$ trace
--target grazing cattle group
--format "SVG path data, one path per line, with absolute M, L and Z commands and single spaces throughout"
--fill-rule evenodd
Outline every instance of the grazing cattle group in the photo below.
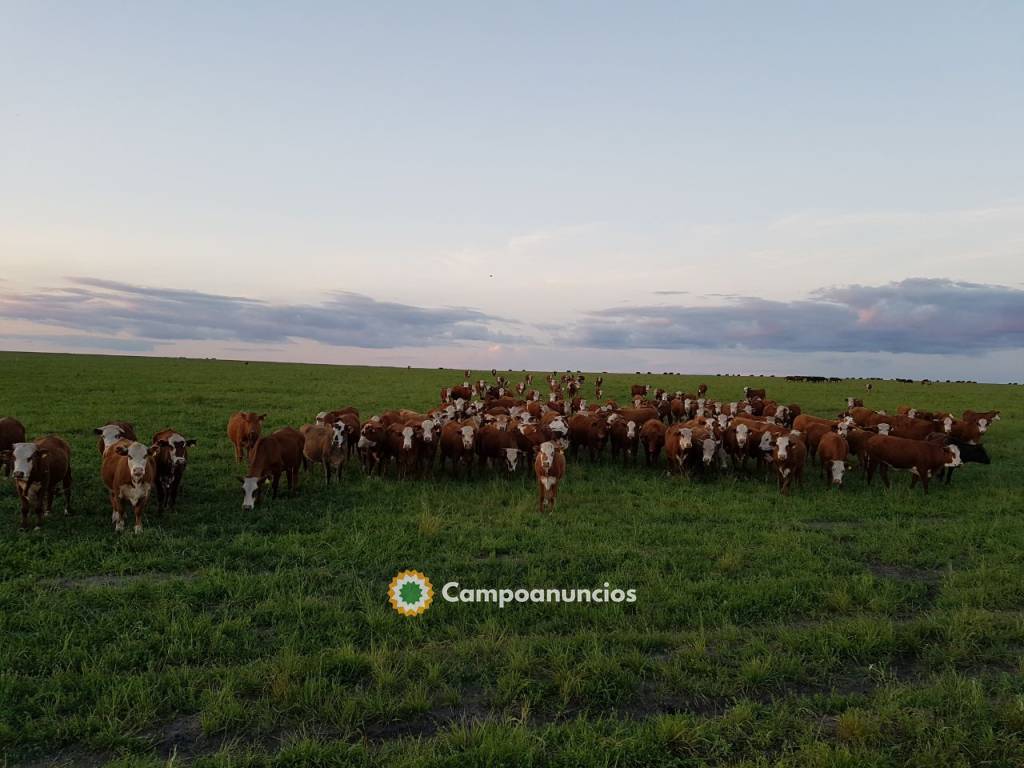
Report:
M 267 415 L 243 410 L 229 416 L 226 430 L 237 463 L 246 462 L 246 473 L 240 477 L 243 510 L 255 510 L 267 493 L 276 498 L 283 474 L 290 494 L 297 490 L 301 471 L 320 466 L 326 484 L 341 480 L 345 465 L 354 458 L 365 474 L 410 479 L 425 477 L 437 470 L 468 478 L 475 473 L 511 476 L 532 471 L 537 484 L 539 510 L 553 510 L 568 460 L 600 462 L 607 452 L 614 463 L 657 467 L 663 462 L 667 475 L 706 478 L 726 473 L 772 477 L 783 495 L 802 485 L 807 462 L 818 465 L 826 487 L 841 488 L 854 460 L 868 485 L 877 473 L 888 486 L 890 469 L 908 471 L 927 494 L 931 479 L 951 480 L 953 471 L 965 463 L 990 463 L 981 439 L 1000 418 L 999 411 L 964 411 L 959 418 L 950 413 L 900 406 L 894 415 L 866 407 L 862 398 L 847 397 L 845 409 L 831 418 L 804 413 L 798 404 L 773 401 L 764 388 L 744 387 L 741 400 L 714 400 L 703 383 L 693 393 L 669 392 L 642 382 L 630 386 L 627 405 L 602 397 L 603 377 L 596 378 L 592 403 L 585 398 L 583 374 L 550 375 L 547 396 L 534 388 L 532 374 L 515 384 L 493 371 L 493 380 L 472 380 L 467 370 L 464 383 L 442 388 L 438 405 L 425 411 L 398 408 L 362 418 L 354 406 L 318 412 L 308 424 L 262 432 Z M 102 481 L 108 491 L 115 530 L 124 530 L 127 510 L 133 514 L 135 533 L 142 532 L 144 511 L 155 491 L 159 511 L 175 509 L 194 440 L 171 428 L 156 432 L 148 443 L 139 441 L 133 423 L 114 420 L 95 428 Z M 16 485 L 24 530 L 34 510 L 38 527 L 49 513 L 58 487 L 64 493 L 66 514 L 71 510 L 71 449 L 63 439 L 52 435 L 27 441 L 25 427 L 14 418 L 0 418 L 0 463 Z

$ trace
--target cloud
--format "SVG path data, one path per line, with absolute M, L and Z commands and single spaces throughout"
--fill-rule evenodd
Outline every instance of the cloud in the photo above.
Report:
M 412 355 L 412 350 L 453 350 L 452 359 L 473 349 L 491 348 L 528 366 L 531 359 L 573 359 L 575 367 L 586 367 L 586 361 L 626 360 L 629 351 L 637 361 L 626 367 L 648 369 L 643 360 L 659 359 L 655 350 L 671 351 L 673 359 L 711 362 L 738 355 L 740 363 L 758 356 L 791 365 L 802 355 L 831 354 L 831 366 L 842 357 L 854 367 L 870 363 L 870 355 L 893 355 L 893 365 L 918 357 L 944 358 L 961 371 L 972 369 L 962 360 L 1024 348 L 1024 289 L 938 279 L 913 278 L 880 286 L 850 285 L 821 288 L 798 300 L 780 301 L 743 296 L 718 297 L 712 305 L 706 297 L 693 296 L 698 305 L 629 305 L 582 313 L 574 323 L 552 323 L 533 317 L 536 307 L 523 307 L 526 324 L 466 307 L 426 307 L 379 301 L 358 293 L 335 292 L 318 302 L 285 304 L 196 291 L 141 287 L 108 280 L 76 278 L 61 289 L 20 293 L 0 289 L 0 317 L 31 324 L 31 330 L 0 339 L 65 348 L 177 354 L 181 349 L 202 348 L 205 355 L 221 355 L 243 343 L 254 356 L 276 352 L 284 356 L 315 352 L 329 357 L 331 348 L 402 351 L 396 365 Z
M 564 342 L 587 347 L 609 349 L 721 349 L 740 348 L 786 350 L 793 352 L 881 352 L 938 354 L 973 354 L 991 350 L 1024 348 L 1024 291 L 1015 288 L 938 279 L 913 278 L 880 286 L 853 285 L 818 289 L 806 300 L 774 301 L 738 296 L 716 306 L 659 306 L 619 307 L 589 313 L 564 336 Z
M 185 290 L 140 287 L 114 281 L 76 277 L 66 288 L 25 294 L 0 293 L 0 317 L 89 332 L 93 339 L 116 337 L 123 350 L 132 345 L 188 340 L 242 341 L 269 345 L 302 338 L 329 345 L 368 348 L 453 344 L 470 340 L 497 343 L 529 341 L 526 337 L 499 330 L 494 326 L 514 322 L 465 307 L 428 308 L 377 300 L 352 292 L 335 292 L 318 304 L 276 304 L 240 297 Z

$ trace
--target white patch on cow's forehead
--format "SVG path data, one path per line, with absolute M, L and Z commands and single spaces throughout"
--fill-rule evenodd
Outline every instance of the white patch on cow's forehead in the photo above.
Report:
M 132 442 L 128 448 L 127 453 L 129 460 L 136 463 L 145 461 L 148 456 L 148 448 L 144 444 L 137 442 Z
M 13 455 L 16 460 L 25 460 L 29 458 L 33 455 L 37 448 L 36 443 L 27 442 L 13 443 Z
M 777 444 L 781 450 L 788 446 L 790 439 L 788 436 L 780 436 L 777 441 Z
M 402 432 L 403 436 L 409 437 L 410 436 L 414 433 L 414 429 L 411 427 L 406 426 L 408 427 L 403 428 Z
M 841 480 L 845 469 L 845 462 L 841 460 L 832 460 L 832 475 L 834 480 Z
M 473 427 L 469 426 L 463 426 L 460 431 L 465 436 L 470 436 L 473 432 Z
M 105 446 L 108 447 L 117 441 L 123 435 L 121 426 L 109 424 L 101 427 L 101 436 Z
M 555 448 L 554 444 L 550 441 L 546 441 L 540 445 L 540 451 L 545 455 L 550 457 L 554 454 Z
M 736 428 L 736 432 L 740 434 L 744 434 L 749 431 L 749 427 L 744 424 L 739 424 Z
M 183 445 L 186 441 L 184 437 L 178 433 L 173 433 L 167 440 L 170 444 L 174 446 L 178 446 Z

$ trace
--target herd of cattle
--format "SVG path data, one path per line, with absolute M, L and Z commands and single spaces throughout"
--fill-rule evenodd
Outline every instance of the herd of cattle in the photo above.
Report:
M 276 497 L 282 474 L 290 492 L 297 488 L 300 470 L 320 464 L 328 485 L 354 454 L 366 475 L 393 473 L 400 478 L 420 477 L 437 467 L 468 476 L 475 470 L 513 474 L 531 466 L 537 482 L 539 508 L 554 507 L 559 483 L 565 473 L 567 452 L 574 461 L 582 449 L 592 462 L 600 460 L 608 445 L 612 460 L 634 465 L 642 452 L 646 466 L 666 465 L 669 474 L 706 475 L 728 471 L 744 472 L 751 461 L 762 476 L 772 471 L 783 494 L 788 494 L 795 479 L 801 486 L 807 458 L 819 465 L 826 485 L 840 486 L 855 457 L 869 484 L 876 470 L 888 487 L 888 469 L 910 470 L 912 488 L 919 479 L 926 494 L 932 476 L 950 481 L 953 470 L 966 462 L 990 463 L 981 440 L 1000 412 L 929 412 L 902 405 L 894 415 L 864 407 L 862 400 L 848 398 L 846 408 L 833 419 L 804 414 L 796 403 L 783 404 L 768 398 L 764 389 L 744 388 L 744 398 L 729 402 L 709 398 L 704 383 L 693 393 L 656 391 L 646 384 L 632 385 L 630 405 L 603 399 L 601 376 L 594 383 L 595 403 L 581 396 L 585 377 L 579 374 L 550 375 L 546 399 L 533 385 L 532 374 L 514 386 L 492 370 L 493 381 L 470 382 L 468 370 L 464 384 L 441 389 L 439 406 L 423 412 L 397 408 L 363 419 L 354 406 L 319 412 L 311 424 L 262 433 L 266 414 L 237 412 L 226 425 L 236 463 L 247 462 L 246 475 L 240 478 L 245 511 L 254 509 L 267 489 Z M 115 530 L 124 530 L 126 506 L 133 512 L 135 533 L 142 531 L 142 514 L 155 490 L 159 510 L 174 508 L 194 441 L 171 428 L 157 432 L 148 443 L 140 442 L 131 422 L 114 421 L 96 428 L 101 478 L 109 493 Z M 61 437 L 50 435 L 28 442 L 24 425 L 9 416 L 0 419 L 0 462 L 14 481 L 20 501 L 22 530 L 34 508 L 38 527 L 50 512 L 59 485 L 63 493 L 65 514 L 71 513 L 71 447 Z

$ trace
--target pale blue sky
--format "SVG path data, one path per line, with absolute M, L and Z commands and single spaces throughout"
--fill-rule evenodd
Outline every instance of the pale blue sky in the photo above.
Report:
M 613 307 L 728 303 L 709 294 L 735 294 L 791 303 L 833 285 L 879 286 L 909 278 L 938 278 L 1024 288 L 1024 3 L 630 3 L 460 4 L 80 3 L 0 3 L 0 252 L 7 296 L 67 287 L 77 277 L 264 300 L 275 305 L 320 306 L 336 289 L 413 307 L 469 306 L 487 315 L 493 339 L 455 339 L 450 361 L 516 356 L 518 368 L 559 349 L 539 350 L 537 328 L 498 328 L 508 318 L 559 328 L 565 347 L 600 338 L 568 330 L 583 314 Z M 281 346 L 284 358 L 369 359 L 366 348 L 311 337 Z M 60 345 L 53 318 L 7 312 L 11 347 L 38 333 L 42 349 Z M 418 362 L 413 339 L 371 359 Z M 200 352 L 196 341 L 163 340 L 152 353 Z M 131 326 L 109 331 L 109 347 L 138 345 Z M 991 377 L 1014 378 L 1013 366 L 992 362 Z M 598 368 L 610 350 L 577 353 Z M 997 354 L 979 347 L 968 367 Z M 634 361 L 671 359 L 670 349 Z

